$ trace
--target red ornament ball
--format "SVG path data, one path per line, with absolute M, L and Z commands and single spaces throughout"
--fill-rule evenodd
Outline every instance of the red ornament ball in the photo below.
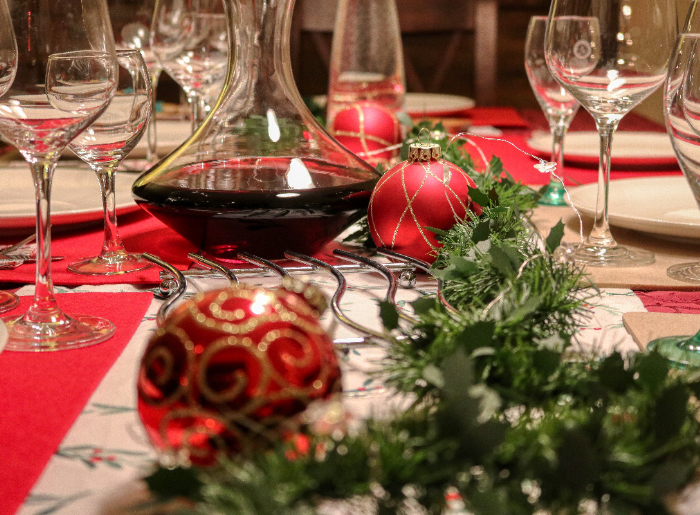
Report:
M 370 102 L 361 102 L 350 106 L 338 112 L 331 122 L 330 132 L 340 143 L 358 156 L 374 166 L 381 164 L 387 164 L 398 156 L 399 149 L 380 151 L 402 142 L 402 133 L 399 121 L 394 112 L 378 103 Z
M 436 144 L 411 144 L 409 151 L 409 159 L 390 168 L 377 183 L 371 196 L 368 212 L 368 223 L 373 240 L 378 247 L 385 247 L 406 255 L 431 263 L 436 259 L 438 250 L 442 245 L 428 228 L 448 230 L 469 216 L 470 211 L 477 215 L 481 214 L 482 208 L 470 200 L 468 187 L 476 188 L 472 179 L 459 167 L 440 158 L 440 146 Z
M 162 460 L 169 464 L 213 465 L 221 454 L 248 453 L 267 447 L 298 430 L 298 421 L 294 418 L 314 400 L 327 398 L 341 389 L 340 370 L 332 343 L 319 324 L 318 317 L 326 305 L 320 290 L 288 276 L 280 289 L 272 290 L 241 285 L 198 294 L 177 309 L 150 340 L 141 362 L 138 379 L 138 411 L 151 442 L 160 451 Z

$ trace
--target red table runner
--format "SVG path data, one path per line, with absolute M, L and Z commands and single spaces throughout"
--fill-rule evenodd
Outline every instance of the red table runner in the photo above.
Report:
M 94 346 L 74 350 L 40 353 L 0 352 L 0 445 L 2 452 L 0 471 L 0 515 L 11 515 L 15 513 L 98 385 L 131 339 L 154 297 L 149 293 L 73 293 L 56 295 L 61 307 L 69 313 L 88 314 L 107 318 L 116 325 L 116 333 L 110 340 Z M 29 306 L 30 297 L 22 297 L 21 306 L 10 314 L 21 314 Z

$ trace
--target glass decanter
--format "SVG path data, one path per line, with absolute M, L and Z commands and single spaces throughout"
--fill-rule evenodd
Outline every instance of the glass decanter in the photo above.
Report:
M 226 84 L 212 112 L 193 135 L 176 150 L 139 178 L 133 186 L 134 197 L 141 206 L 213 257 L 234 260 L 237 252 L 244 251 L 268 258 L 282 258 L 285 249 L 312 255 L 365 213 L 371 192 L 380 175 L 376 170 L 340 145 L 322 128 L 304 105 L 293 79 L 290 57 L 290 30 L 294 0 L 271 2 L 256 0 L 225 0 L 229 29 L 230 55 Z

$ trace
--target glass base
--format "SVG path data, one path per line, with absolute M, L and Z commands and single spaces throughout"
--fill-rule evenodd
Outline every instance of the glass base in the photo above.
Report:
M 695 368 L 700 367 L 700 347 L 694 341 L 692 336 L 674 336 L 659 338 L 651 341 L 647 347 L 647 352 L 656 351 L 662 356 L 668 360 L 672 366 L 679 369 L 683 369 L 687 367 Z
M 617 245 L 613 247 L 604 247 L 584 244 L 577 247 L 573 255 L 576 262 L 589 266 L 608 267 L 633 267 L 646 266 L 654 263 L 655 257 L 653 253 L 647 251 L 627 248 Z
M 0 313 L 8 311 L 14 308 L 19 305 L 19 297 L 13 293 L 2 291 L 0 291 Z
M 568 205 L 565 199 L 566 191 L 560 181 L 553 184 L 551 181 L 547 188 L 538 201 L 538 205 L 560 206 L 564 206 Z
M 81 315 L 71 317 L 64 315 L 59 323 L 46 324 L 32 323 L 25 320 L 24 316 L 5 321 L 9 333 L 9 337 L 5 350 L 16 351 L 35 352 L 63 350 L 84 347 L 100 343 L 110 338 L 115 333 L 115 326 L 107 320 L 98 317 Z
M 68 265 L 68 270 L 74 273 L 85 275 L 119 275 L 143 270 L 154 266 L 150 262 L 143 259 L 137 254 L 130 254 L 125 252 L 107 256 L 99 256 L 90 258 L 86 258 Z
M 691 262 L 674 265 L 667 269 L 667 274 L 670 278 L 689 283 L 700 284 L 700 262 Z

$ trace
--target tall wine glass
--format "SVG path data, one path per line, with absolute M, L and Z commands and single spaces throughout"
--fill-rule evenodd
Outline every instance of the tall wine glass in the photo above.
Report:
M 85 130 L 70 142 L 69 148 L 95 171 L 99 180 L 103 203 L 104 215 L 104 238 L 101 252 L 98 256 L 81 259 L 68 265 L 68 270 L 76 273 L 90 275 L 117 275 L 149 268 L 152 264 L 138 255 L 127 252 L 118 233 L 116 212 L 115 189 L 116 172 L 120 163 L 133 149 L 141 138 L 146 127 L 151 109 L 151 84 L 146 64 L 138 49 L 117 50 L 117 58 L 119 65 L 118 81 L 114 97 L 105 111 Z
M 655 257 L 649 252 L 625 248 L 617 244 L 611 233 L 608 221 L 608 191 L 613 135 L 621 119 L 664 82 L 677 32 L 676 2 L 672 0 L 553 0 L 550 10 L 546 40 L 546 61 L 553 75 L 584 107 L 594 118 L 600 137 L 600 158 L 596 215 L 591 233 L 575 253 L 576 260 L 592 266 L 640 266 L 652 263 Z
M 212 98 L 214 102 L 222 89 L 228 66 L 228 25 L 221 0 L 157 0 L 151 30 L 151 48 L 164 69 L 185 91 L 191 109 L 192 131 L 195 131 L 211 106 Z
M 0 11 L 0 26 L 13 26 L 18 49 L 18 64 L 16 76 L 8 91 L 0 99 L 0 134 L 17 148 L 29 164 L 35 186 L 37 211 L 36 222 L 36 285 L 32 305 L 22 317 L 6 321 L 10 335 L 6 349 L 24 351 L 56 350 L 89 345 L 103 341 L 113 334 L 115 326 L 102 318 L 79 315 L 71 317 L 62 312 L 55 300 L 51 276 L 50 197 L 51 184 L 57 161 L 70 140 L 97 118 L 113 96 L 116 80 L 116 59 L 110 22 L 104 0 L 51 0 L 12 0 L 9 20 Z M 9 43 L 0 40 L 0 53 L 7 51 Z
M 667 128 L 681 168 L 700 207 L 700 34 L 680 33 L 666 83 L 664 99 L 664 109 Z M 656 350 L 674 365 L 680 368 L 700 366 L 700 332 L 694 335 L 675 336 L 659 338 L 650 342 L 647 351 Z M 668 275 L 676 279 L 693 283 L 700 283 L 700 262 L 691 262 L 672 266 L 667 271 Z M 691 16 L 696 3 L 691 8 Z
M 140 0 L 134 9 L 133 2 L 124 2 L 124 0 L 108 0 L 114 26 L 116 44 L 118 48 L 139 49 L 144 59 L 149 73 L 151 84 L 151 103 L 153 111 L 147 126 L 147 137 L 146 164 L 150 167 L 158 161 L 157 140 L 157 131 L 155 111 L 157 86 L 163 69 L 150 46 L 150 29 L 156 0 Z
M 14 80 L 17 70 L 18 51 L 17 44 L 11 24 L 0 24 L 0 97 L 8 91 Z M 19 303 L 19 299 L 15 294 L 0 290 L 0 313 L 15 308 Z M 0 19 L 5 20 L 10 20 L 9 10 L 5 0 L 0 0 Z
M 557 174 L 563 178 L 563 160 L 564 139 L 570 124 L 580 106 L 578 102 L 561 84 L 556 81 L 547 67 L 544 53 L 546 28 L 548 18 L 544 16 L 532 16 L 529 22 L 525 45 L 525 67 L 529 82 L 548 122 L 553 140 L 552 154 L 551 161 L 557 164 Z M 566 205 L 564 184 L 560 180 L 552 176 L 546 190 L 540 199 L 538 204 L 559 206 Z

